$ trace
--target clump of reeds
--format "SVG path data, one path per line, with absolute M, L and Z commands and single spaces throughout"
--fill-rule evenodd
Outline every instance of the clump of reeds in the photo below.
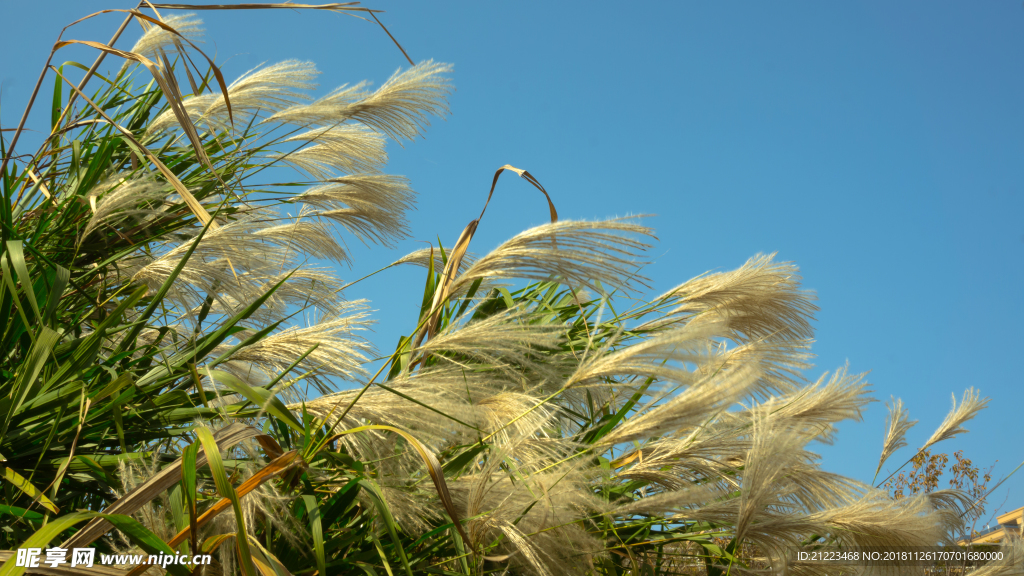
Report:
M 427 61 L 399 71 L 374 91 L 364 82 L 312 97 L 317 71 L 311 63 L 290 60 L 249 70 L 231 84 L 196 45 L 201 23 L 193 14 L 162 18 L 131 11 L 147 31 L 129 52 L 87 44 L 126 62 L 115 77 L 71 80 L 69 66 L 44 70 L 55 82 L 51 129 L 34 155 L 13 151 L 23 127 L 2 143 L 3 237 L 0 294 L 0 469 L 7 484 L 0 494 L 0 548 L 49 546 L 216 554 L 205 574 L 421 573 L 658 574 L 830 573 L 789 562 L 799 545 L 904 546 L 942 543 L 968 503 L 955 494 L 894 501 L 876 487 L 821 470 L 813 443 L 832 441 L 839 421 L 859 418 L 869 400 L 865 378 L 845 368 L 806 382 L 815 305 L 793 265 L 759 254 L 733 272 L 702 275 L 647 301 L 640 266 L 654 232 L 633 218 L 590 222 L 558 219 L 554 200 L 531 173 L 508 166 L 499 169 L 515 171 L 546 195 L 552 222 L 523 232 L 477 259 L 467 251 L 484 214 L 470 223 L 453 245 L 418 251 L 390 264 L 418 264 L 428 271 L 419 316 L 372 376 L 376 351 L 363 336 L 371 320 L 366 303 L 332 266 L 351 261 L 345 237 L 388 247 L 408 235 L 407 216 L 416 198 L 407 178 L 384 174 L 387 140 L 413 139 L 447 109 L 451 66 Z M 924 447 L 957 435 L 986 402 L 971 391 Z M 269 166 L 293 166 L 309 186 L 262 189 L 250 179 Z M 878 468 L 900 447 L 911 424 L 896 401 Z M 318 7 L 377 18 L 374 12 L 345 3 Z M 139 574 L 150 567 L 125 565 L 115 573 Z M 624 309 L 614 295 L 628 293 L 636 304 Z M 24 573 L 9 560 L 0 574 Z

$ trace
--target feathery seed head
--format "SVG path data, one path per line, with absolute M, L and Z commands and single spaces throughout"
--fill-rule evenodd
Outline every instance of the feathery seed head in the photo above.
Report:
M 316 87 L 314 80 L 319 73 L 313 63 L 288 60 L 265 67 L 258 66 L 245 73 L 227 87 L 236 127 L 243 127 L 259 112 L 270 113 L 309 98 L 302 90 L 310 90 Z M 231 126 L 223 94 L 215 93 L 191 96 L 182 100 L 186 111 L 196 125 L 206 125 L 213 131 L 228 130 Z M 177 121 L 172 111 L 168 109 L 150 123 L 146 134 L 153 136 L 177 126 Z
M 670 314 L 661 322 L 703 318 L 721 318 L 728 321 L 734 340 L 741 341 L 770 337 L 793 339 L 808 339 L 814 335 L 810 322 L 818 309 L 812 302 L 814 294 L 799 290 L 800 277 L 797 268 L 789 263 L 773 263 L 773 255 L 757 255 L 735 271 L 701 276 L 687 282 L 656 299 L 679 302 Z
M 334 127 L 317 129 L 293 136 L 282 141 L 284 143 L 298 142 L 309 145 L 290 153 L 272 156 L 276 159 L 304 171 L 319 180 L 326 180 L 339 172 L 350 174 L 365 172 L 377 172 L 387 163 L 387 154 L 385 150 L 385 140 L 383 136 L 363 126 L 355 125 L 345 125 Z
M 133 224 L 167 214 L 163 207 L 171 189 L 168 185 L 146 177 L 126 180 L 118 174 L 93 187 L 88 200 L 93 207 L 93 213 L 82 232 L 79 242 L 84 241 L 97 227 L 122 225 L 128 221 Z
M 635 273 L 640 264 L 639 256 L 648 245 L 636 240 L 633 236 L 653 236 L 652 231 L 648 228 L 619 219 L 595 222 L 573 221 L 564 220 L 535 227 L 517 235 L 477 261 L 453 281 L 452 291 L 470 284 L 477 279 L 508 279 L 515 278 L 545 281 L 554 278 L 574 286 L 585 286 L 598 293 L 604 292 L 603 286 L 630 290 L 635 282 L 643 283 L 646 279 Z
M 159 55 L 160 51 L 170 48 L 180 41 L 176 35 L 158 26 L 150 24 L 145 32 L 133 46 L 130 51 L 145 56 L 154 61 Z M 186 38 L 194 42 L 203 36 L 202 20 L 197 17 L 195 13 L 188 13 L 169 16 L 161 21 Z
M 953 396 L 953 408 L 933 434 L 920 449 L 924 450 L 938 442 L 952 438 L 968 431 L 961 426 L 972 419 L 983 409 L 987 406 L 989 399 L 981 397 L 979 392 L 972 387 L 965 391 L 959 407 L 957 405 L 955 396 Z
M 887 430 L 879 462 L 876 471 L 876 477 L 885 461 L 895 452 L 908 444 L 905 437 L 908 430 L 917 424 L 917 420 L 909 421 L 909 416 L 901 399 L 892 398 L 891 402 L 887 403 L 888 413 L 886 426 Z
M 396 140 L 413 139 L 428 125 L 428 116 L 442 116 L 448 112 L 446 98 L 453 90 L 448 78 L 442 75 L 453 70 L 451 65 L 438 63 L 428 60 L 404 71 L 398 71 L 378 89 L 369 95 L 362 91 L 362 84 L 348 88 L 342 87 L 320 100 L 307 105 L 294 106 L 283 110 L 268 119 L 302 126 L 315 125 L 336 125 L 349 120 L 359 122 Z

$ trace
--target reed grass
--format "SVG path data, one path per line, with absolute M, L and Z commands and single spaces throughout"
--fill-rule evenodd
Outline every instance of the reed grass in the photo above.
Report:
M 426 270 L 420 313 L 375 375 L 367 371 L 378 352 L 364 337 L 370 313 L 330 264 L 350 261 L 346 237 L 387 248 L 408 235 L 407 216 L 416 198 L 407 178 L 386 174 L 386 140 L 412 139 L 446 113 L 452 66 L 426 61 L 398 71 L 377 90 L 358 82 L 314 98 L 315 65 L 288 60 L 249 71 L 230 83 L 195 44 L 202 22 L 193 14 L 161 16 L 177 9 L 313 8 L 378 16 L 352 4 L 190 6 L 146 3 L 126 14 L 147 30 L 130 51 L 82 40 L 101 54 L 95 65 L 48 65 L 39 80 L 52 79 L 51 129 L 32 155 L 14 149 L 25 124 L 1 136 L 0 264 L 0 550 L 31 546 L 95 547 L 102 552 L 163 551 L 216 554 L 216 562 L 197 574 L 369 574 L 834 574 L 846 568 L 793 564 L 789 554 L 798 545 L 902 546 L 946 543 L 970 502 L 953 492 L 894 501 L 881 489 L 822 470 L 813 446 L 834 440 L 838 421 L 859 419 L 870 399 L 864 375 L 841 370 L 807 381 L 815 305 L 794 264 L 759 254 L 732 272 L 700 275 L 655 298 L 644 298 L 644 255 L 655 234 L 638 220 L 560 220 L 552 196 L 530 172 L 506 165 L 497 171 L 490 192 L 505 169 L 525 178 L 547 197 L 551 223 L 525 231 L 478 258 L 468 252 L 484 211 L 448 250 L 438 245 L 394 261 Z M 986 402 L 972 389 L 925 446 L 954 437 Z M 0 574 L 156 574 L 146 565 L 73 570 L 16 567 L 12 552 Z M 902 446 L 910 421 L 896 401 L 877 470 Z M 307 189 L 252 185 L 254 175 L 276 166 L 292 167 Z M 114 78 L 94 73 L 106 55 L 125 61 Z M 76 68 L 87 72 L 77 85 L 67 75 Z M 186 576 L 189 569 L 171 565 L 166 572 Z

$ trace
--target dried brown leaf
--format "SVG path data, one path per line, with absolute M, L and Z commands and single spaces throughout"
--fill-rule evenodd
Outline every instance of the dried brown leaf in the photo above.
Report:
M 550 217 L 552 224 L 558 220 L 557 211 L 548 193 L 536 178 L 527 171 L 508 165 L 504 165 L 495 172 L 487 199 L 479 217 L 466 226 L 452 250 L 447 263 L 442 273 L 440 283 L 435 292 L 431 308 L 431 317 L 417 339 L 416 346 L 421 342 L 424 334 L 433 337 L 436 332 L 440 314 L 440 308 L 450 295 L 452 285 L 463 258 L 491 199 L 499 177 L 506 170 L 513 171 L 543 193 L 548 203 Z

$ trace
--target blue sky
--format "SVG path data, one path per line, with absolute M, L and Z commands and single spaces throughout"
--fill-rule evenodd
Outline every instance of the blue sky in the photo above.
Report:
M 478 213 L 495 168 L 507 163 L 530 170 L 549 190 L 562 218 L 587 219 L 647 213 L 660 238 L 647 271 L 655 293 L 708 270 L 731 270 L 758 252 L 773 252 L 800 265 L 806 286 L 819 296 L 815 376 L 849 362 L 852 372 L 869 371 L 876 398 L 902 397 L 919 424 L 908 436 L 912 447 L 925 441 L 950 408 L 950 395 L 974 385 L 993 400 L 964 437 L 938 446 L 943 451 L 961 450 L 1000 479 L 1024 459 L 1019 421 L 1024 397 L 1018 364 L 1024 320 L 1024 104 L 1024 9 L 1019 2 L 867 2 L 669 3 L 626 6 L 620 3 L 381 2 L 384 22 L 416 61 L 430 58 L 455 64 L 451 117 L 433 124 L 424 140 L 390 148 L 392 172 L 409 176 L 421 199 L 412 219 L 413 238 L 395 251 L 356 249 L 356 265 L 345 275 L 354 279 L 439 236 L 449 245 Z M 318 63 L 322 90 L 365 79 L 380 83 L 406 62 L 377 25 L 334 14 L 282 11 L 204 12 L 209 52 L 216 52 L 229 80 L 259 63 L 295 58 Z M 96 8 L 128 6 L 112 2 L 2 2 L 0 121 L 14 127 L 60 27 Z M 385 351 L 413 324 L 423 284 L 419 271 L 392 271 L 360 284 L 350 297 L 370 297 L 379 311 L 374 342 Z M 473 245 L 477 253 L 546 218 L 544 199 L 526 183 L 510 178 L 501 182 Z M 863 422 L 842 424 L 837 444 L 822 448 L 825 468 L 870 481 L 882 442 L 885 410 L 881 402 L 871 405 Z M 107 40 L 122 16 L 109 14 L 72 29 L 65 38 Z M 1004 510 L 1024 506 L 1024 470 L 993 495 L 991 506 Z M 54 59 L 91 62 L 94 54 L 70 48 Z M 890 461 L 890 468 L 912 455 L 907 448 Z M 50 82 L 45 84 L 40 110 L 47 110 Z M 122 44 L 129 47 L 139 32 L 131 28 Z

